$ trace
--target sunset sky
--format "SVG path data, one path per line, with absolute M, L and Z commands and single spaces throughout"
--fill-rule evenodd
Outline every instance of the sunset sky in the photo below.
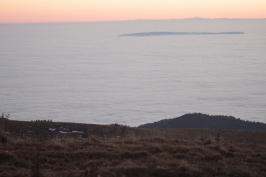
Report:
M 49 0 L 0 0 L 0 23 L 21 23 L 44 22 L 65 22 L 110 21 L 130 20 L 141 19 L 177 19 L 198 17 L 205 18 L 266 18 L 266 0 L 187 0 L 110 0 Z

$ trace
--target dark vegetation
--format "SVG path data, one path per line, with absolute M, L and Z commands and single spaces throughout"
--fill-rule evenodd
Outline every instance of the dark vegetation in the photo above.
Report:
M 240 177 L 266 176 L 266 131 L 247 131 L 204 129 L 157 129 L 135 128 L 116 124 L 108 125 L 81 124 L 75 123 L 65 123 L 46 121 L 16 121 L 0 118 L 0 177 L 7 177 L 11 176 L 24 177 L 32 176 L 41 177 L 45 176 L 50 177 L 72 177 L 93 176 L 97 177 L 112 176 L 158 176 L 209 177 L 231 177 L 235 176 Z
M 266 130 L 266 125 L 265 123 L 246 121 L 230 116 L 213 116 L 205 114 L 198 113 L 195 113 L 191 114 L 186 114 L 182 116 L 172 119 L 167 119 L 161 120 L 157 122 L 145 124 L 138 127 L 143 128 L 189 128 L 208 129 L 217 129 L 238 130 Z

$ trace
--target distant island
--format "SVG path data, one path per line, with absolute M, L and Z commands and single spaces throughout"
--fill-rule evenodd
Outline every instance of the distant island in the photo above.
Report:
M 176 35 L 229 35 L 242 34 L 246 34 L 243 32 L 140 32 L 142 33 L 137 33 L 125 34 L 117 35 L 120 36 L 141 36 L 139 37 L 146 36 L 159 36 Z
M 153 123 L 149 123 L 142 125 L 139 126 L 139 128 L 184 128 L 203 129 L 215 129 L 236 130 L 266 130 L 266 124 L 264 123 L 256 122 L 241 120 L 241 119 L 230 116 L 214 115 L 215 116 L 204 114 L 198 113 L 195 113 L 191 114 L 186 114 L 182 116 L 171 119 L 166 119 L 158 121 Z

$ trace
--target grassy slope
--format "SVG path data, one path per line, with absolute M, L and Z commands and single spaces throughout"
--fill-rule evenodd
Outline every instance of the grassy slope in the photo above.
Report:
M 176 129 L 160 130 L 132 128 L 127 127 L 123 133 L 121 138 L 122 126 L 110 126 L 64 123 L 8 121 L 8 124 L 2 124 L 2 130 L 7 130 L 10 134 L 1 133 L 0 154 L 0 176 L 32 176 L 37 173 L 37 166 L 39 169 L 39 176 L 135 176 L 215 176 L 219 177 L 232 176 L 266 176 L 266 132 L 254 131 L 221 131 L 217 140 L 218 131 L 214 130 L 186 129 Z M 50 127 L 58 128 L 62 127 L 85 132 L 82 135 L 73 133 L 63 134 L 56 131 L 48 131 Z M 39 131 L 37 136 L 35 131 Z M 89 138 L 84 140 L 80 138 Z

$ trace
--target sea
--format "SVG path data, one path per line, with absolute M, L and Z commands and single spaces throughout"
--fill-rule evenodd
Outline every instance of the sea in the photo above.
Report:
M 228 115 L 245 120 L 266 123 L 266 19 L 208 19 L 194 18 L 190 19 L 170 20 L 138 20 L 103 22 L 57 23 L 0 24 L 0 114 L 10 114 L 9 120 L 51 120 L 55 122 L 72 122 L 94 124 L 111 124 L 116 123 L 134 127 L 142 124 L 180 116 L 187 113 L 201 113 L 213 115 Z M 123 35 L 140 33 L 163 34 L 161 35 Z M 243 32 L 243 34 L 220 34 L 224 32 Z M 162 35 L 171 33 L 181 35 Z

